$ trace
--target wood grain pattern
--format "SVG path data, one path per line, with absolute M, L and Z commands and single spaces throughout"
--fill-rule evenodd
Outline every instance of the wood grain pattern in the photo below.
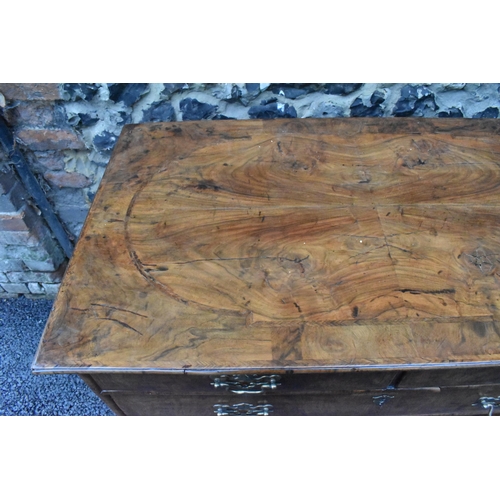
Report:
M 89 215 L 50 318 L 32 369 L 36 372 L 142 372 L 173 373 L 228 370 L 275 371 L 314 371 L 461 364 L 500 365 L 500 141 L 498 120 L 362 119 L 291 120 L 130 125 L 124 128 Z

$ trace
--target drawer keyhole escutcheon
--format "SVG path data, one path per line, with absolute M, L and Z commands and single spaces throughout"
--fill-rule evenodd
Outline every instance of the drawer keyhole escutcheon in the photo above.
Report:
M 373 402 L 380 407 L 382 407 L 385 403 L 391 399 L 394 399 L 395 396 L 384 394 L 383 395 L 375 396 L 372 397 Z
M 261 394 L 268 390 L 275 390 L 279 385 L 280 376 L 276 375 L 252 375 L 238 374 L 236 375 L 221 375 L 214 378 L 211 384 L 214 388 L 223 388 L 226 390 L 235 394 Z
M 249 403 L 237 403 L 232 405 L 226 404 L 218 404 L 214 405 L 214 412 L 219 416 L 268 416 L 273 410 L 273 406 L 269 404 L 261 404 L 253 405 Z
M 500 396 L 496 397 L 483 397 L 479 398 L 478 402 L 474 403 L 473 406 L 482 406 L 484 409 L 489 410 L 488 416 L 492 416 L 495 408 L 500 408 Z

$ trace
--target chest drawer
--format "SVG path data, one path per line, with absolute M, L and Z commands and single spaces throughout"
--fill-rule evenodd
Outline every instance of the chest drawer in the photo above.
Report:
M 168 416 L 182 415 L 189 416 L 213 416 L 219 412 L 223 414 L 268 414 L 272 416 L 354 416 L 358 415 L 375 416 L 420 415 L 488 415 L 487 401 L 480 398 L 496 398 L 500 403 L 500 385 L 472 389 L 466 388 L 452 388 L 440 390 L 399 390 L 358 393 L 312 394 L 295 397 L 289 395 L 249 396 L 175 396 L 155 394 L 114 393 L 112 397 L 117 406 L 127 415 Z
M 254 393 L 267 394 L 307 394 L 378 390 L 385 389 L 398 376 L 398 372 L 382 371 L 366 371 L 362 372 L 343 372 L 316 374 L 254 375 L 256 374 L 242 375 L 229 374 L 203 375 L 115 374 L 100 374 L 91 376 L 103 393 L 121 392 L 184 395 L 218 395 L 227 393 L 236 394 L 250 394 Z

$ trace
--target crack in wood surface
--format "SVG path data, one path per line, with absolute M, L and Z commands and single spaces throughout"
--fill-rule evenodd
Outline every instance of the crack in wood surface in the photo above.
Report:
M 111 321 L 116 323 L 120 325 L 137 333 L 142 336 L 144 334 L 143 333 L 134 328 L 125 322 L 112 318 L 107 318 L 99 317 L 100 320 L 107 321 Z
M 148 316 L 139 313 L 131 310 L 117 307 L 109 305 L 92 303 L 91 306 L 105 308 L 111 310 L 115 310 L 124 312 L 139 316 L 144 318 L 148 318 Z

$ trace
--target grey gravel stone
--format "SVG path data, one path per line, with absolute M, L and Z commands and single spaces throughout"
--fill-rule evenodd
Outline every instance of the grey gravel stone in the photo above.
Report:
M 47 300 L 31 300 L 24 298 L 16 299 L 0 299 L 0 416 L 104 416 L 113 414 L 108 408 L 86 385 L 77 375 L 32 375 L 31 367 L 44 327 L 53 303 Z

